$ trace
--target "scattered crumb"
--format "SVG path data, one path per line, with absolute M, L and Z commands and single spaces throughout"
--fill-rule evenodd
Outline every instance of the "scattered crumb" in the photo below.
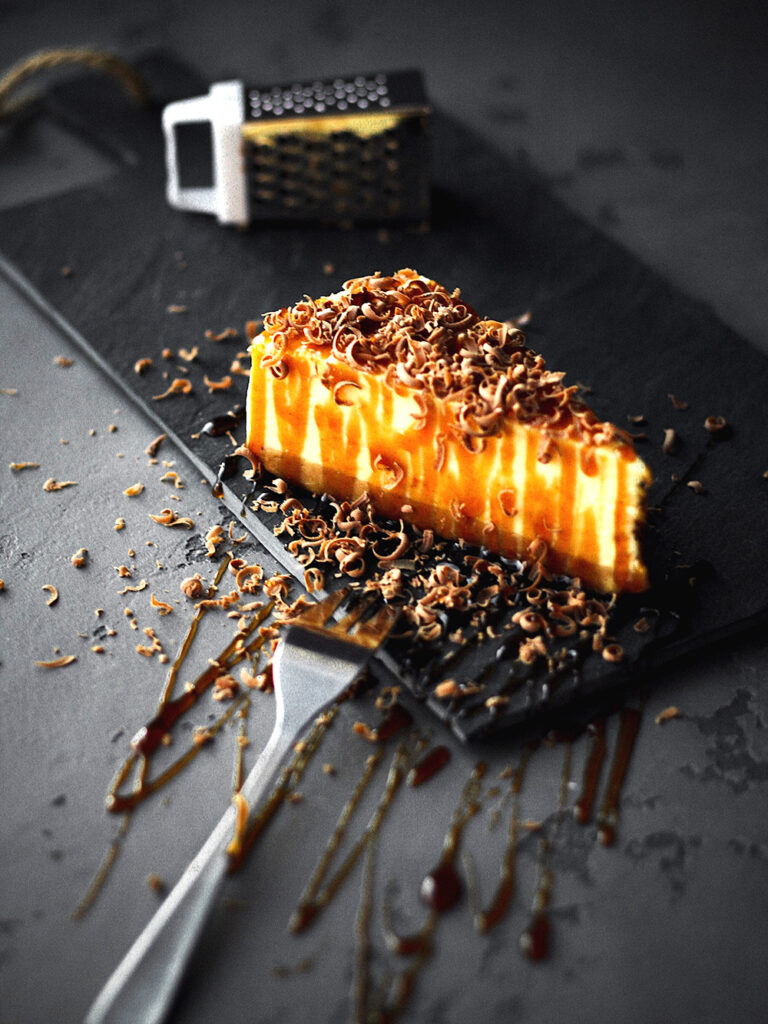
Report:
M 53 478 L 48 478 L 43 485 L 43 490 L 49 492 L 57 491 L 68 487 L 77 485 L 77 481 L 64 481 L 58 482 Z
M 327 262 L 323 264 L 322 270 L 324 274 L 330 276 L 335 272 L 335 266 L 332 262 Z
M 167 435 L 164 433 L 159 435 L 146 446 L 145 450 L 145 454 L 151 458 L 155 457 L 163 441 L 166 439 Z
M 88 552 L 86 548 L 82 547 L 77 550 L 77 552 L 71 556 L 72 565 L 77 568 L 81 568 L 86 565 Z
M 156 653 L 163 653 L 162 645 L 159 639 L 156 635 L 151 627 L 145 627 L 143 631 L 146 636 L 150 639 L 151 643 L 148 645 L 137 644 L 136 651 L 143 656 L 147 657 L 151 657 Z
M 325 774 L 329 776 L 336 776 L 336 769 L 332 764 L 328 763 L 323 763 L 322 769 Z
M 28 461 L 23 461 L 19 462 L 13 462 L 9 463 L 9 468 L 14 471 L 19 471 L 27 469 L 39 468 L 39 463 Z
M 214 342 L 218 342 L 229 339 L 233 339 L 238 337 L 238 332 L 234 327 L 229 327 L 218 333 L 216 333 L 209 329 L 205 331 L 205 336 L 207 340 Z
M 485 699 L 485 706 L 491 710 L 492 710 L 506 706 L 510 701 L 509 697 L 505 695 L 495 695 Z
M 188 394 L 192 392 L 192 383 L 186 378 L 175 378 L 166 391 L 158 395 L 153 396 L 153 400 L 160 400 L 176 394 Z
M 70 367 L 74 361 L 72 358 L 59 355 L 54 357 L 53 362 L 57 365 L 64 368 Z
M 220 380 L 211 380 L 206 373 L 203 378 L 210 394 L 222 390 L 228 390 L 232 385 L 232 378 L 230 375 L 226 375 Z
M 160 616 L 165 616 L 173 612 L 173 606 L 156 598 L 154 594 L 150 594 L 150 603 L 152 607 L 157 608 Z
M 224 532 L 223 528 L 220 524 L 216 524 L 207 531 L 205 538 L 205 542 L 208 557 L 213 557 L 216 552 L 216 547 L 224 541 Z
M 194 576 L 188 577 L 183 580 L 180 585 L 180 589 L 185 596 L 190 599 L 195 599 L 201 595 L 205 587 L 204 581 L 199 573 L 195 573 Z
M 132 578 L 132 572 L 128 567 L 124 565 L 114 567 L 121 578 Z
M 643 616 L 635 623 L 633 627 L 634 631 L 640 633 L 644 633 L 648 632 L 650 628 L 650 624 L 647 619 L 647 618 Z
M 655 723 L 658 725 L 662 724 L 674 718 L 682 717 L 682 713 L 677 706 L 669 706 L 660 712 L 655 718 Z
M 104 648 L 102 644 L 91 645 L 91 651 L 95 653 L 104 653 Z
M 190 362 L 195 360 L 199 353 L 199 349 L 195 345 L 192 349 L 180 348 L 178 354 L 185 362 Z
M 166 312 L 170 314 L 182 314 L 187 312 L 189 308 L 185 305 L 179 304 L 171 304 L 166 307 Z
M 662 447 L 662 451 L 666 454 L 670 454 L 675 449 L 677 440 L 676 433 L 673 428 L 666 428 L 664 432 L 664 439 Z
M 166 883 L 156 874 L 152 873 L 147 876 L 147 885 L 152 891 L 158 894 L 163 894 L 166 890 Z
M 192 529 L 194 525 L 193 520 L 188 517 L 179 516 L 174 510 L 167 508 L 162 510 L 160 514 L 149 514 L 149 517 L 155 522 L 161 525 L 169 527 L 180 527 L 188 529 Z M 147 546 L 151 546 L 151 542 L 147 542 Z
M 692 480 L 687 482 L 687 486 L 697 494 L 702 495 L 707 493 L 705 486 L 701 482 L 697 480 Z
M 123 517 L 118 517 L 115 522 L 114 527 L 115 531 L 119 531 L 125 528 L 126 523 Z
M 243 542 L 247 537 L 247 533 L 245 533 L 239 537 L 234 537 L 233 534 L 234 525 L 234 521 L 230 521 L 227 532 L 229 540 L 234 544 L 239 544 Z
M 136 496 L 142 493 L 144 487 L 143 483 L 137 482 L 124 490 L 123 494 L 127 496 Z
M 235 697 L 239 689 L 239 684 L 232 674 L 224 674 L 216 678 L 214 685 L 212 696 L 214 700 L 219 701 L 230 700 Z
M 726 429 L 728 425 L 726 419 L 722 416 L 711 415 L 706 418 L 704 422 L 704 427 L 709 433 L 716 434 Z
M 63 655 L 55 659 L 48 661 L 35 661 L 34 664 L 39 667 L 50 669 L 64 667 L 73 663 L 77 660 L 76 656 L 69 654 L 71 655 Z
M 602 656 L 606 661 L 613 662 L 618 662 L 623 660 L 624 656 L 623 648 L 618 643 L 609 643 L 602 649 Z
M 152 365 L 152 358 L 144 357 L 137 360 L 134 364 L 134 372 L 139 375 L 147 371 Z
M 9 396 L 14 396 L 18 394 L 18 389 L 14 388 L 0 388 L 0 393 Z
M 118 591 L 118 594 L 124 594 L 128 592 L 139 592 L 144 590 L 148 585 L 146 580 L 142 579 L 138 585 L 134 586 L 130 585 L 126 585 L 122 590 Z M 126 614 L 130 614 L 128 610 L 126 610 Z
M 684 410 L 688 409 L 689 405 L 687 401 L 679 399 L 673 394 L 669 392 L 668 396 L 673 406 L 677 410 Z

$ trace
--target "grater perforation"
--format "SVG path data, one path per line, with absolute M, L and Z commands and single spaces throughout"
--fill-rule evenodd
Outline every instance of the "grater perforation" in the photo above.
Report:
M 249 87 L 235 81 L 212 86 L 208 96 L 171 105 L 164 113 L 168 170 L 168 198 L 173 206 L 216 214 L 221 222 L 243 225 L 261 220 L 366 221 L 422 221 L 429 216 L 429 107 L 419 71 L 373 72 L 324 80 Z M 213 185 L 207 189 L 182 189 L 178 184 L 179 159 L 175 134 L 181 125 L 204 120 L 211 122 L 213 142 Z

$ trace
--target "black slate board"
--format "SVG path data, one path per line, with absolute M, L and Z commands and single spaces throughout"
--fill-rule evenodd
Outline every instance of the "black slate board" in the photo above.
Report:
M 212 482 L 224 451 L 220 439 L 195 436 L 206 421 L 245 399 L 246 377 L 238 377 L 227 393 L 209 394 L 202 377 L 221 378 L 244 343 L 242 324 L 267 310 L 289 304 L 304 293 L 322 294 L 350 276 L 409 265 L 462 292 L 478 310 L 501 319 L 530 310 L 529 343 L 545 355 L 548 365 L 593 388 L 587 399 L 599 415 L 627 427 L 627 415 L 643 413 L 646 438 L 637 445 L 653 472 L 648 552 L 657 586 L 649 597 L 625 603 L 613 630 L 630 654 L 618 669 L 593 656 L 556 689 L 528 686 L 515 704 L 497 716 L 430 702 L 463 739 L 513 724 L 545 706 L 565 706 L 576 698 L 612 690 L 667 660 L 749 625 L 768 611 L 768 546 L 765 542 L 768 483 L 763 477 L 768 436 L 764 415 L 768 360 L 701 306 L 673 290 L 663 279 L 553 199 L 544 180 L 525 162 L 512 163 L 441 112 L 434 119 L 434 213 L 431 229 L 390 228 L 384 241 L 373 227 L 345 230 L 309 225 L 260 225 L 246 233 L 219 227 L 213 219 L 175 212 L 166 206 L 159 115 L 163 102 L 205 91 L 207 85 L 165 56 L 152 56 L 142 66 L 157 99 L 156 106 L 138 111 L 111 83 L 89 75 L 59 87 L 49 98 L 49 111 L 113 157 L 117 172 L 101 184 L 0 214 L 0 246 L 11 261 L 75 330 L 100 363 L 187 452 Z M 196 346 L 201 352 L 189 368 L 195 394 L 156 402 L 152 397 L 164 390 L 162 350 Z M 252 512 L 242 520 L 300 579 L 301 569 Z M 656 633 L 640 639 L 631 624 L 647 605 L 659 609 Z M 239 477 L 229 480 L 222 497 L 234 512 L 242 510 L 247 484 Z M 719 440 L 706 433 L 702 423 L 708 415 L 723 415 L 731 426 Z M 238 341 L 208 342 L 203 332 L 233 326 L 242 332 Z M 674 454 L 662 454 L 663 431 L 673 426 L 679 438 Z M 138 377 L 132 367 L 143 355 L 154 358 L 153 370 Z M 696 478 L 707 491 L 697 495 L 686 483 Z M 688 402 L 686 410 L 674 408 L 670 393 Z M 171 305 L 186 307 L 184 314 L 169 314 Z

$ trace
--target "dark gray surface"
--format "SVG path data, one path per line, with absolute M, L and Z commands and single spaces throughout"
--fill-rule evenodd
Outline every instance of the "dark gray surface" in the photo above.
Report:
M 154 431 L 3 284 L 0 387 L 18 387 L 18 397 L 0 396 L 0 427 L 4 460 L 36 459 L 42 468 L 6 476 L 2 485 L 2 629 L 0 770 L 2 810 L 0 1021 L 76 1021 L 152 910 L 156 898 L 144 883 L 150 871 L 173 881 L 207 834 L 230 794 L 233 736 L 222 737 L 181 783 L 138 816 L 103 897 L 81 924 L 69 917 L 116 826 L 103 810 L 104 791 L 133 731 L 151 712 L 162 682 L 161 667 L 136 655 L 115 570 L 134 546 L 138 570 L 158 596 L 171 600 L 190 566 L 208 568 L 199 534 L 223 514 L 178 452 L 164 451 L 187 484 L 178 507 L 201 520 L 193 540 L 153 527 L 145 515 L 168 504 L 166 487 L 141 453 Z M 283 7 L 253 15 L 233 2 L 210 9 L 139 4 L 130 12 L 106 13 L 100 4 L 43 5 L 33 14 L 6 4 L 0 50 L 4 64 L 38 45 L 93 40 L 131 52 L 155 43 L 170 46 L 217 78 L 233 72 L 267 79 L 351 67 L 413 63 L 418 49 L 435 100 L 514 152 L 522 143 L 567 199 L 696 297 L 710 301 L 727 321 L 765 351 L 766 210 L 760 186 L 766 158 L 760 23 L 714 10 L 697 15 L 684 6 L 612 5 L 610 21 L 548 4 L 501 21 L 490 3 L 468 23 L 411 10 L 408 33 L 383 32 L 393 15 L 328 5 L 288 38 Z M 536 843 L 528 838 L 520 847 L 518 897 L 508 919 L 486 939 L 474 935 L 465 903 L 444 919 L 406 1020 L 635 1021 L 757 1021 L 763 1018 L 766 864 L 766 639 L 754 634 L 656 681 L 623 795 L 617 846 L 603 850 L 591 828 L 564 822 L 555 844 L 554 947 L 549 962 L 530 966 L 516 951 L 534 891 Z M 300 940 L 286 933 L 287 919 L 370 749 L 348 731 L 353 717 L 374 718 L 366 701 L 335 725 L 305 786 L 305 802 L 285 808 L 246 867 L 208 937 L 177 1020 L 347 1021 L 360 867 L 330 911 Z M 455 746 L 452 765 L 422 790 L 401 792 L 383 831 L 377 861 L 377 894 L 397 878 L 405 929 L 422 921 L 414 886 L 433 863 L 474 757 Z M 537 752 L 523 790 L 521 817 L 553 822 L 564 747 Z M 494 833 L 487 828 L 491 800 L 466 835 L 486 895 L 493 885 L 509 811 Z M 171 654 L 186 622 L 183 607 L 161 621 L 148 606 L 148 592 L 129 597 L 142 625 L 154 625 Z M 30 666 L 58 645 L 79 655 L 77 664 L 50 674 Z M 250 726 L 254 748 L 268 732 L 271 701 L 257 696 Z M 568 803 L 577 795 L 587 742 L 575 744 Z M 88 650 L 100 621 L 118 630 L 102 656 Z M 79 480 L 76 488 L 46 495 L 40 485 L 47 476 Z M 488 786 L 519 747 L 492 752 Z M 91 553 L 90 567 L 79 573 L 68 559 L 83 544 Z M 653 716 L 675 703 L 684 717 L 657 727 Z M 273 968 L 298 965 L 310 954 L 314 968 L 285 978 Z M 148 488 L 137 500 L 123 497 L 123 488 L 141 478 Z M 60 587 L 59 605 L 45 608 L 44 582 Z M 377 970 L 385 956 L 377 919 L 373 933 Z M 204 661 L 218 641 L 207 634 L 196 655 Z M 69 370 L 51 363 L 61 353 L 76 356 Z M 337 765 L 334 779 L 319 771 L 322 760 Z M 117 515 L 126 517 L 126 531 L 112 530 Z M 30 195 L 24 175 L 16 195 Z M 24 153 L 37 167 L 40 149 Z

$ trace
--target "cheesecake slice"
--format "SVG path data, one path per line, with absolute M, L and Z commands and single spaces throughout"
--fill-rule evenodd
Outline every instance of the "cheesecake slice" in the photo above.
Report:
M 463 538 L 506 555 L 539 558 L 550 571 L 567 573 L 603 592 L 644 590 L 649 584 L 638 541 L 650 475 L 625 432 L 599 419 L 563 382 L 563 374 L 546 369 L 544 359 L 526 346 L 522 331 L 510 324 L 480 317 L 459 295 L 410 269 L 385 277 L 376 274 L 347 281 L 340 292 L 266 314 L 262 333 L 250 328 L 252 364 L 247 410 L 247 446 L 266 470 L 314 491 L 350 501 L 367 492 L 381 516 L 406 520 L 447 538 Z

